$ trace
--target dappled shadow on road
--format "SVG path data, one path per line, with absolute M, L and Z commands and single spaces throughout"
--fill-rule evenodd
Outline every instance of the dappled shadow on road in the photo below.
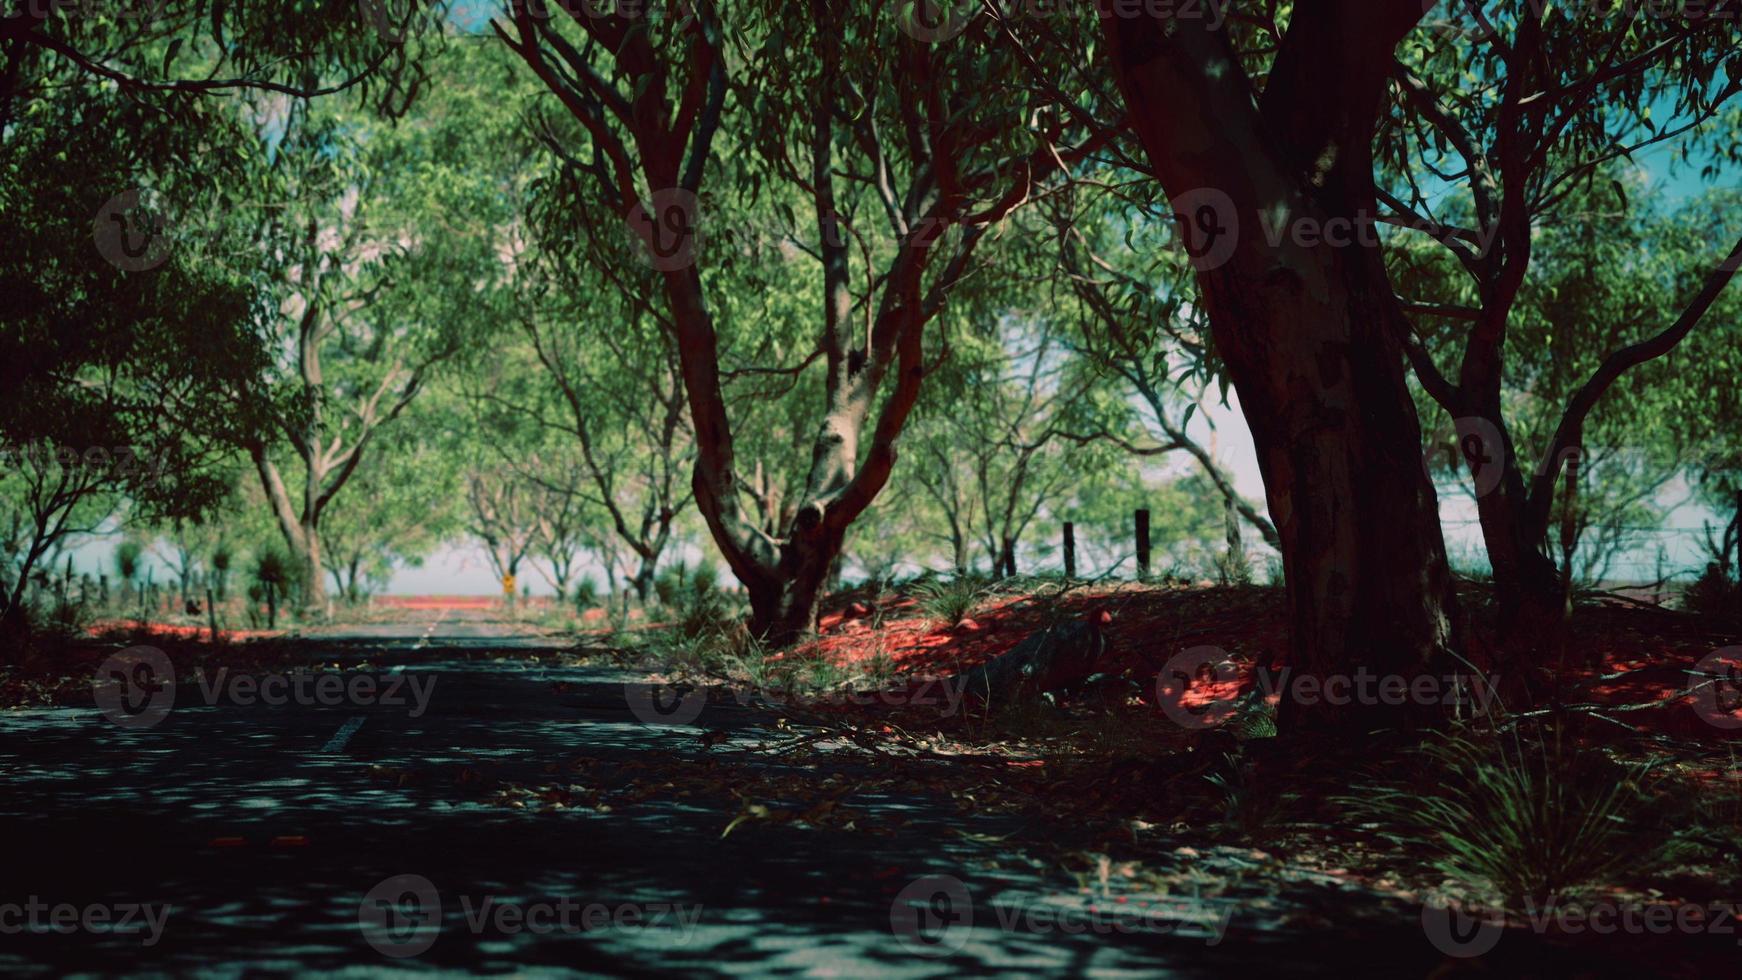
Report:
M 965 972 L 1151 972 L 1198 977 L 1242 970 L 1421 974 L 1447 961 L 1424 940 L 1415 910 L 1324 877 L 1225 873 L 1216 856 L 1178 848 L 1167 892 L 1105 872 L 1073 878 L 1059 855 L 1087 846 L 1041 814 L 957 796 L 911 772 L 980 764 L 968 759 L 887 761 L 797 730 L 782 711 L 715 692 L 690 724 L 648 723 L 631 710 L 640 680 L 630 675 L 525 662 L 439 659 L 406 666 L 430 684 L 425 711 L 386 705 L 264 705 L 181 703 L 156 728 L 122 731 L 88 707 L 0 715 L 0 865 L 7 872 L 0 902 L 170 906 L 160 936 L 40 930 L 0 936 L 0 967 L 11 969 L 336 971 L 354 967 L 506 971 L 540 967 L 609 974 L 936 975 Z M 1509 936 L 1489 968 L 1523 971 L 1544 959 L 1601 973 L 1600 959 Z M 404 874 L 429 880 L 442 910 L 380 902 L 377 885 Z M 968 901 L 940 908 L 923 892 L 931 875 L 958 879 Z M 381 925 L 390 911 L 425 925 L 400 934 Z M 434 940 L 406 956 L 405 936 Z

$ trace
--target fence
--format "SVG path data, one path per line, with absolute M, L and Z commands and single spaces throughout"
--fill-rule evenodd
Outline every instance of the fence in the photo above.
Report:
M 1716 526 L 1655 526 L 1602 523 L 1585 526 L 1581 531 L 1574 561 L 1586 571 L 1594 571 L 1602 583 L 1650 588 L 1653 601 L 1661 601 L 1675 591 L 1668 583 L 1698 576 L 1714 558 L 1706 542 L 1715 538 L 1726 551 L 1726 567 L 1742 569 L 1742 535 Z M 1130 557 L 1135 559 L 1135 578 L 1146 581 L 1155 575 L 1151 514 L 1147 508 L 1133 511 L 1131 550 L 1096 577 L 1111 577 Z M 1029 571 L 1063 573 L 1066 578 L 1077 579 L 1081 570 L 1076 522 L 1060 522 L 1058 562 L 1033 561 L 1028 564 Z M 1487 562 L 1477 519 L 1441 519 L 1442 528 L 1470 528 L 1469 540 L 1460 543 L 1477 553 L 1477 566 Z M 1017 572 L 1016 549 L 1008 539 L 994 563 L 996 571 L 1008 576 Z M 1245 528 L 1225 525 L 1226 540 L 1237 561 L 1245 561 Z M 1679 541 L 1679 556 L 1660 544 L 1654 552 L 1647 549 L 1653 542 Z M 1742 514 L 1742 499 L 1738 499 L 1738 512 Z

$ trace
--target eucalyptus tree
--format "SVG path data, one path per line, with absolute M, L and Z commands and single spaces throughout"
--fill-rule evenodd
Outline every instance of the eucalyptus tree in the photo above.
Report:
M 524 340 L 495 350 L 488 362 L 456 373 L 454 388 L 471 435 L 455 453 L 470 458 L 468 486 L 518 484 L 526 503 L 509 511 L 516 519 L 525 514 L 526 556 L 561 598 L 567 595 L 589 551 L 607 565 L 615 577 L 618 558 L 629 555 L 637 566 L 626 575 L 639 597 L 645 599 L 660 559 L 670 543 L 686 490 L 678 480 L 684 448 L 676 419 L 668 429 L 658 420 L 663 414 L 648 407 L 644 379 L 600 356 L 554 359 L 552 334 L 541 334 L 542 355 Z M 596 371 L 607 378 L 599 386 L 580 381 L 583 372 Z M 603 392 L 608 387 L 627 394 L 636 404 L 619 403 Z M 473 536 L 483 537 L 475 514 Z M 650 427 L 637 430 L 637 421 L 653 421 Z M 672 413 L 681 418 L 681 399 Z M 509 536 L 503 526 L 493 536 Z M 571 341 L 588 335 L 568 333 Z M 524 307 L 513 315 L 528 316 Z
M 350 90 L 385 108 L 400 107 L 423 80 L 421 55 L 426 44 L 441 39 L 440 22 L 448 3 L 393 4 L 377 0 L 334 0 L 207 3 L 202 0 L 8 0 L 0 6 L 0 130 L 4 130 L 47 75 L 71 76 L 83 84 L 103 84 L 139 96 L 195 96 L 251 90 L 308 98 Z
M 183 599 L 203 600 L 204 594 L 198 586 L 200 578 L 220 601 L 226 596 L 225 581 L 236 548 L 259 529 L 271 533 L 249 492 L 258 493 L 244 458 L 232 453 L 223 462 L 221 474 L 228 487 L 222 497 L 196 517 L 178 516 L 154 520 L 145 515 L 124 510 L 117 516 L 117 523 L 148 544 L 148 549 L 175 574 L 182 587 Z
M 1501 418 L 1514 458 L 1501 461 L 1501 428 L 1446 414 L 1430 440 L 1445 450 L 1428 456 L 1436 470 L 1461 477 L 1480 508 L 1482 496 L 1503 491 L 1503 471 L 1511 467 L 1533 482 L 1549 466 L 1561 466 L 1561 479 L 1525 493 L 1544 510 L 1531 513 L 1536 554 L 1551 565 L 1537 573 L 1539 595 L 1509 597 L 1518 606 L 1532 601 L 1538 621 L 1555 615 L 1566 584 L 1587 584 L 1608 572 L 1618 551 L 1637 545 L 1640 534 L 1662 521 L 1674 486 L 1696 478 L 1732 417 L 1723 402 L 1736 334 L 1737 292 L 1721 294 L 1699 329 L 1674 348 L 1616 377 L 1601 399 L 1592 401 L 1580 424 L 1578 445 L 1559 444 L 1569 405 L 1612 352 L 1625 346 L 1642 324 L 1653 324 L 1691 288 L 1689 276 L 1712 247 L 1714 224 L 1734 214 L 1735 194 L 1703 195 L 1673 207 L 1638 174 L 1613 169 L 1591 186 L 1575 188 L 1555 214 L 1538 220 L 1531 244 L 1533 265 L 1507 320 L 1507 369 L 1501 385 Z M 1461 270 L 1406 254 L 1395 275 L 1411 294 L 1449 300 L 1457 295 Z M 1450 327 L 1422 332 L 1420 356 L 1435 362 L 1460 353 L 1467 341 L 1464 329 Z M 1502 548 L 1489 556 L 1495 568 L 1505 567 L 1505 538 L 1484 537 Z M 1461 442 L 1486 464 L 1473 474 Z
M 855 573 L 868 582 L 886 583 L 901 575 L 948 569 L 962 575 L 972 571 L 970 528 L 951 533 L 948 520 L 915 477 L 929 465 L 921 457 L 902 469 L 864 515 L 846 550 L 843 573 Z M 924 424 L 917 421 L 905 439 L 922 440 L 925 434 Z M 912 456 L 920 453 L 909 445 L 906 451 Z
M 539 508 L 537 525 L 535 531 L 534 556 L 543 561 L 536 568 L 551 586 L 558 600 L 565 600 L 575 596 L 571 588 L 579 588 L 584 578 L 581 569 L 587 547 L 589 523 L 597 517 L 584 497 L 572 491 L 546 491 L 544 505 Z
M 443 451 L 439 441 L 427 438 L 432 423 L 414 410 L 411 416 L 383 433 L 380 444 L 358 467 L 345 494 L 335 497 L 319 525 L 320 553 L 325 571 L 341 598 L 356 604 L 370 592 L 384 588 L 398 567 L 416 567 L 458 529 L 460 520 L 461 470 L 457 459 Z
M 1420 0 L 1322 0 L 1259 11 L 1254 22 L 1155 17 L 1109 17 L 1101 23 L 1104 56 L 1156 180 L 1188 223 L 1182 222 L 1211 336 L 1247 416 L 1281 545 L 1291 610 L 1290 646 L 1295 669 L 1313 675 L 1360 666 L 1411 675 L 1455 649 L 1454 596 L 1432 486 L 1420 463 L 1420 429 L 1404 374 L 1397 306 L 1376 247 L 1306 246 L 1285 235 L 1273 246 L 1258 230 L 1376 215 L 1373 136 L 1384 105 L 1393 52 L 1424 14 Z M 1313 719 L 1291 701 L 1281 707 L 1285 722 L 1344 723 L 1325 708 Z M 1271 15 L 1288 13 L 1286 30 Z
M 1041 310 L 1017 306 L 979 330 L 958 329 L 948 338 L 948 357 L 942 358 L 920 401 L 907 443 L 917 461 L 905 478 L 918 486 L 936 511 L 957 572 L 968 571 L 974 551 L 988 557 L 993 574 L 1008 574 L 1015 568 L 1018 546 L 1041 517 L 1060 518 L 1077 485 L 1103 469 L 1131 464 L 1105 441 L 1081 438 L 1080 431 L 1101 426 L 1108 404 L 1103 381 L 1066 353 L 1063 327 Z M 992 291 L 992 298 L 1006 300 L 1006 291 Z
M 197 516 L 227 490 L 221 446 L 263 424 L 227 397 L 231 385 L 263 364 L 267 355 L 256 335 L 255 282 L 246 270 L 213 266 L 154 227 L 130 224 L 132 210 L 167 198 L 220 208 L 227 183 L 239 176 L 233 155 L 245 137 L 224 114 L 193 106 L 178 126 L 160 126 L 162 106 L 85 84 L 52 64 L 12 90 L 10 123 L 0 129 L 0 234 L 8 244 L 0 257 L 0 452 L 0 494 L 16 506 L 28 535 L 6 577 L 11 586 L 0 599 L 0 630 L 13 640 L 26 626 L 20 586 L 44 557 L 126 507 L 147 520 Z
M 629 9 L 534 2 L 504 12 L 494 29 L 550 91 L 582 132 L 555 142 L 605 211 L 626 217 L 644 239 L 678 353 L 697 454 L 692 483 L 696 504 L 727 564 L 749 592 L 753 632 L 778 644 L 814 628 L 818 596 L 852 525 L 888 483 L 896 444 L 923 384 L 926 327 L 974 265 L 974 251 L 995 223 L 1086 152 L 1067 120 L 1026 98 L 1019 81 L 1031 67 L 1014 52 L 992 44 L 932 46 L 904 31 L 895 9 L 776 0 L 696 4 L 686 17 L 644 17 Z M 775 510 L 751 505 L 786 480 L 739 457 L 755 434 L 729 411 L 734 380 L 764 381 L 786 375 L 814 391 L 802 474 Z M 803 292 L 783 309 L 811 339 L 798 346 L 767 350 L 768 360 L 735 360 L 762 351 L 758 335 L 789 336 L 795 323 L 763 325 L 735 321 L 731 292 L 743 307 L 758 301 L 741 290 L 776 253 L 807 269 Z M 732 233 L 771 215 L 780 220 L 766 240 L 706 244 L 709 230 Z
M 433 71 L 439 80 L 402 120 L 392 121 L 340 101 L 265 104 L 260 122 L 269 206 L 233 220 L 258 220 L 262 241 L 249 244 L 274 264 L 267 338 L 278 358 L 242 395 L 245 402 L 276 402 L 277 439 L 257 438 L 245 443 L 285 542 L 303 572 L 306 611 L 319 616 L 326 605 L 320 527 L 324 513 L 371 451 L 371 443 L 416 400 L 439 365 L 484 333 L 478 327 L 497 318 L 508 272 L 500 253 L 507 245 L 512 214 L 506 203 L 515 172 L 495 169 L 497 78 L 490 77 L 492 49 L 456 46 Z
M 462 521 L 468 535 L 481 545 L 495 577 L 507 593 L 511 582 L 519 580 L 521 566 L 537 549 L 541 507 L 544 503 L 536 487 L 505 468 L 474 465 L 467 468 L 463 475 L 465 510 Z
M 508 327 L 500 345 L 462 387 L 475 415 L 518 417 L 527 423 L 528 439 L 492 444 L 501 461 L 538 486 L 546 500 L 537 545 L 559 592 L 566 591 L 589 522 L 602 523 L 636 562 L 628 580 L 643 601 L 673 538 L 674 524 L 691 503 L 688 475 L 694 459 L 677 345 L 659 305 L 649 300 L 658 293 L 652 270 L 636 261 L 627 241 L 586 242 L 584 246 L 602 252 L 597 263 L 565 261 L 577 243 L 561 238 L 567 218 L 539 212 L 571 200 L 560 169 L 531 183 L 522 239 L 516 249 Z
M 1209 341 L 1204 313 L 1191 300 L 1191 264 L 1171 239 L 1171 206 L 1157 198 L 1153 183 L 1126 172 L 1113 171 L 1079 183 L 1038 209 L 1051 228 L 1057 260 L 1052 314 L 1075 324 L 1069 343 L 1075 353 L 1120 386 L 1143 409 L 1130 417 L 1074 434 L 1078 441 L 1098 440 L 1117 445 L 1138 458 L 1155 459 L 1179 452 L 1189 457 L 1236 515 L 1279 553 L 1282 542 L 1271 520 L 1237 490 L 1234 477 L 1209 448 L 1188 432 L 1193 419 L 1213 393 L 1226 405 L 1230 379 Z
M 9 244 L 0 278 L 0 384 L 10 395 L 0 429 L 7 446 L 79 456 L 79 466 L 34 472 L 38 543 L 52 550 L 99 495 L 126 500 L 146 519 L 196 515 L 223 494 L 220 447 L 253 436 L 266 417 L 228 396 L 237 380 L 257 373 L 260 359 L 256 270 L 204 260 L 179 222 L 165 228 L 166 212 L 183 219 L 227 211 L 254 157 L 228 100 L 207 97 L 250 92 L 305 99 L 344 90 L 389 113 L 399 110 L 422 77 L 421 52 L 441 36 L 416 7 L 369 18 L 349 2 L 211 4 L 186 0 L 101 4 L 13 0 L 0 5 L 0 222 Z M 8 634 L 20 626 L 20 607 L 10 602 L 2 614 Z
M 1483 297 L 1471 350 L 1452 402 L 1491 410 L 1507 311 L 1528 263 L 1531 214 L 1602 158 L 1643 141 L 1628 135 L 1654 107 L 1702 116 L 1728 84 L 1713 84 L 1714 70 L 1734 52 L 1734 19 L 1697 14 L 1655 18 L 1628 4 L 1614 17 L 1568 18 L 1555 6 L 1459 4 L 1458 24 L 1476 28 L 1469 36 L 1424 20 L 1436 7 L 1413 0 L 1306 0 L 1262 5 L 1225 23 L 1149 9 L 1101 18 L 1101 49 L 1154 177 L 1170 198 L 1195 264 L 1203 313 L 1252 429 L 1283 553 L 1292 612 L 1291 647 L 1298 670 L 1320 674 L 1360 664 L 1408 675 L 1452 660 L 1458 644 L 1456 604 L 1437 517 L 1437 496 L 1420 460 L 1420 428 L 1403 369 L 1416 315 L 1439 313 L 1398 296 L 1386 264 L 1385 222 L 1428 235 L 1459 257 Z M 1287 723 L 1356 724 L 1360 714 L 1288 703 L 1282 710 Z M 1474 228 L 1431 210 L 1442 184 L 1473 202 Z M 1448 169 L 1423 180 L 1422 151 Z
M 1442 278 L 1442 289 L 1410 296 L 1405 349 L 1425 391 L 1457 421 L 1471 476 L 1488 487 L 1476 497 L 1481 527 L 1505 621 L 1525 642 L 1558 622 L 1566 601 L 1548 540 L 1562 476 L 1586 450 L 1595 409 L 1643 365 L 1668 355 L 1698 326 L 1742 264 L 1742 227 L 1722 210 L 1684 209 L 1667 226 L 1647 208 L 1630 208 L 1614 167 L 1645 149 L 1662 146 L 1710 179 L 1742 162 L 1738 4 L 1719 2 L 1707 9 L 1657 10 L 1636 5 L 1506 9 L 1485 16 L 1482 6 L 1448 8 L 1454 24 L 1470 29 L 1457 45 L 1420 33 L 1405 42 L 1390 70 L 1396 105 L 1380 129 L 1377 144 L 1388 175 L 1378 197 L 1455 276 Z M 1530 372 L 1544 331 L 1531 320 L 1547 315 L 1557 345 L 1551 397 L 1559 402 L 1537 425 L 1506 410 L 1507 380 Z M 1541 435 L 1540 457 L 1520 461 L 1518 429 L 1529 427 Z M 1659 224 L 1649 255 L 1641 252 L 1640 224 Z M 1544 278 L 1560 295 L 1533 303 L 1531 293 Z M 1401 247 L 1392 252 L 1394 269 L 1415 256 Z M 1432 174 L 1450 186 L 1426 186 L 1416 174 Z M 1559 265 L 1544 276 L 1534 270 L 1540 260 Z M 1602 281 L 1613 276 L 1626 286 L 1619 294 Z M 1580 307 L 1592 295 L 1611 302 Z

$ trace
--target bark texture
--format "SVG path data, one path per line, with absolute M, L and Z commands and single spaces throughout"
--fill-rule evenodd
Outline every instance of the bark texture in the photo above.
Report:
M 1212 330 L 1252 431 L 1285 566 L 1291 626 L 1291 656 L 1298 674 L 1348 673 L 1360 667 L 1411 677 L 1445 661 L 1457 642 L 1455 597 L 1438 520 L 1436 493 L 1422 463 L 1419 422 L 1406 383 L 1398 307 L 1375 242 L 1362 242 L 1359 224 L 1374 214 L 1371 144 L 1393 48 L 1424 12 L 1420 2 L 1322 0 L 1299 3 L 1262 95 L 1257 95 L 1225 36 L 1197 20 L 1136 18 L 1105 19 L 1117 80 L 1156 175 L 1180 212 Z M 1395 721 L 1385 711 L 1285 702 L 1280 711 L 1284 727 L 1341 727 Z

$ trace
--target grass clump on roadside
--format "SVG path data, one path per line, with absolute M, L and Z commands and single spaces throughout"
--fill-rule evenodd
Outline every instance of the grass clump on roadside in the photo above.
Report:
M 946 626 L 954 626 L 969 618 L 987 598 L 989 590 L 983 582 L 971 576 L 960 575 L 949 579 L 933 578 L 916 582 L 909 588 L 921 611 L 929 618 Z
M 1417 764 L 1405 768 L 1412 776 L 1361 787 L 1361 793 L 1337 801 L 1410 854 L 1424 855 L 1430 867 L 1460 883 L 1491 886 L 1511 908 L 1550 903 L 1582 886 L 1601 882 L 1638 860 L 1644 798 L 1639 784 L 1645 768 L 1620 766 L 1595 749 L 1581 750 L 1552 733 L 1499 733 L 1466 729 L 1434 734 L 1410 752 Z

